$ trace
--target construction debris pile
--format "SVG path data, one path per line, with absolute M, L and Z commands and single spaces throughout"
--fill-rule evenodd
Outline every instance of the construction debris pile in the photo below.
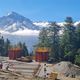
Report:
M 69 62 L 63 62 L 65 61 L 58 63 L 53 66 L 53 71 L 55 71 L 67 77 L 75 77 L 73 78 L 77 77 L 80 77 L 80 67 Z
M 22 75 L 18 73 L 10 71 L 2 70 L 0 70 L 0 80 L 30 80 L 26 78 Z
M 24 62 L 13 60 L 6 60 L 1 62 L 2 65 L 2 69 L 0 69 L 0 80 L 44 80 L 42 79 L 46 78 L 46 80 L 51 80 L 50 78 L 52 78 L 52 80 L 55 80 L 54 78 L 56 78 L 60 80 L 80 80 L 80 67 L 73 64 L 69 62 L 63 62 L 65 61 L 58 63 L 54 64 L 50 64 L 41 62 L 36 62 L 36 61 L 28 63 L 29 62 Z
M 11 65 L 10 64 L 8 70 L 20 73 L 21 74 L 28 77 L 34 76 L 37 72 L 40 66 L 39 63 L 30 63 L 20 62 L 16 61 L 18 62 L 9 62 Z
M 7 61 L 3 61 L 3 65 L 1 70 L 0 71 L 0 80 L 33 80 L 34 77 L 35 79 L 35 74 L 36 74 L 40 66 L 40 64 L 36 62 L 37 63 L 30 63 L 22 62 L 14 60 L 11 60 Z

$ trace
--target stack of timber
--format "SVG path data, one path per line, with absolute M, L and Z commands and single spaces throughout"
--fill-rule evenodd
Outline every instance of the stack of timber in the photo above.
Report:
M 8 63 L 10 64 L 8 70 L 11 71 L 16 72 L 22 75 L 27 77 L 31 77 L 32 75 L 32 77 L 36 75 L 37 72 L 40 67 L 40 63 L 32 63 L 20 62 L 16 61 L 18 62 Z

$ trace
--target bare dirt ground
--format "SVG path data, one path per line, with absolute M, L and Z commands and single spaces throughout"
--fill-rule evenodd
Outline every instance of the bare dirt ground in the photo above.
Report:
M 59 75 L 58 78 L 60 80 L 80 80 L 80 78 L 76 78 L 66 77 L 62 75 Z
M 39 78 L 31 77 L 27 78 L 29 77 L 24 77 L 24 76 L 14 72 L 8 71 L 6 71 L 0 70 L 0 80 L 44 80 L 44 78 Z M 76 78 L 72 78 L 63 76 L 58 76 L 58 79 L 61 80 L 80 80 L 80 79 Z M 48 79 L 45 80 L 52 80 L 50 79 L 46 78 Z
M 80 80 L 80 79 L 74 78 L 73 78 L 64 77 L 60 78 L 60 80 Z
M 15 69 L 13 71 L 7 70 L 0 70 L 0 80 L 55 80 L 53 79 L 48 78 L 44 79 L 44 70 L 45 66 L 44 65 L 45 63 L 35 63 L 37 62 L 33 63 L 27 63 L 25 64 L 26 63 L 16 62 L 12 63 L 16 65 L 12 65 L 13 67 L 10 66 L 10 68 Z M 58 74 L 58 75 L 57 79 L 62 80 L 80 80 L 80 67 L 70 63 L 71 62 L 61 62 L 54 65 L 52 64 L 48 64 L 46 63 L 46 71 L 47 69 L 46 73 L 57 72 Z M 29 71 L 29 67 L 31 72 L 31 69 L 35 70 L 32 68 L 37 68 L 35 67 L 39 64 L 42 66 L 38 69 L 37 77 L 33 76 L 28 75 L 30 76 L 27 75 L 27 71 Z M 26 75 L 21 74 L 23 70 L 23 68 L 25 69 L 24 72 L 24 74 L 26 70 Z M 18 71 L 18 68 L 21 68 L 22 71 L 16 72 L 17 69 Z M 75 75 L 75 78 L 72 78 L 72 75 Z M 23 67 L 23 64 L 25 65 Z

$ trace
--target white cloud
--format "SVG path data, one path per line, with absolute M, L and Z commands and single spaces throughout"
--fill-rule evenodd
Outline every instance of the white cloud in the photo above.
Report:
M 0 33 L 3 34 L 10 34 L 8 31 L 0 30 Z
M 19 30 L 14 32 L 9 33 L 11 32 L 0 30 L 0 33 L 4 34 L 13 35 L 18 35 L 23 36 L 30 35 L 28 36 L 33 35 L 38 36 L 39 35 L 39 31 L 38 30 L 34 30 L 27 29 L 23 30 Z
M 74 26 L 78 26 L 76 25 L 80 24 L 80 21 L 78 21 L 74 23 Z
M 49 22 L 34 22 L 33 24 L 40 27 L 48 27 L 49 26 Z
M 32 30 L 27 29 L 23 30 L 19 30 L 10 34 L 15 35 L 19 35 L 23 36 L 28 35 L 37 35 L 35 36 L 39 35 L 39 31 L 35 30 Z

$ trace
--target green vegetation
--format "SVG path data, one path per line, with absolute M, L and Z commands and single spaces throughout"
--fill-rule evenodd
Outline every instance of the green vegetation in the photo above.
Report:
M 10 41 L 11 40 L 6 39 L 6 40 L 5 42 L 3 36 L 1 36 L 0 39 L 0 56 L 8 56 L 8 50 L 12 48 L 21 48 L 22 50 L 22 56 L 28 56 L 29 54 L 28 55 L 28 50 L 26 44 L 24 43 L 19 42 L 18 44 L 12 45 Z
M 76 55 L 75 58 L 75 62 L 76 64 L 80 65 L 80 55 Z
M 60 27 L 56 22 L 53 22 L 49 25 L 51 26 L 47 28 L 43 28 L 40 32 L 39 37 L 39 42 L 38 46 L 41 47 L 39 46 L 45 47 L 49 47 L 51 49 L 50 54 L 50 58 L 52 58 L 56 60 L 54 61 L 59 61 L 63 60 L 73 62 L 71 63 L 80 62 L 79 59 L 80 61 L 80 25 L 79 23 L 77 27 L 76 27 L 72 24 L 74 23 L 72 18 L 71 17 L 67 17 L 65 21 L 64 28 L 63 26 L 63 31 L 62 35 L 59 34 L 61 29 L 61 25 Z

